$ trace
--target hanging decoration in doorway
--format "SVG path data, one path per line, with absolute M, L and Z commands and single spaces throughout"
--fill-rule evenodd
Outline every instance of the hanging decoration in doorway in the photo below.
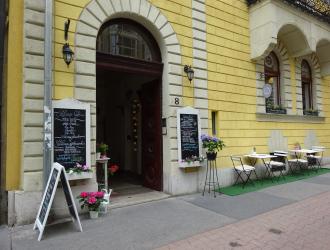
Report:
M 132 127 L 132 133 L 133 151 L 135 151 L 136 153 L 138 146 L 138 128 L 139 118 L 138 120 L 140 109 L 140 103 L 138 99 L 136 98 L 134 98 L 131 103 L 131 107 Z

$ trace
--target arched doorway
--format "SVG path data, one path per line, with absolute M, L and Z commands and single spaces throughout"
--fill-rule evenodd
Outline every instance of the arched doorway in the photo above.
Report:
M 154 38 L 143 26 L 129 19 L 113 19 L 102 25 L 97 37 L 96 70 L 96 95 L 97 117 L 97 142 L 103 142 L 109 145 L 109 155 L 111 163 L 119 165 L 119 172 L 110 178 L 111 186 L 118 185 L 141 185 L 158 191 L 162 190 L 162 148 L 161 125 L 161 105 L 162 101 L 161 88 L 163 66 L 160 51 Z

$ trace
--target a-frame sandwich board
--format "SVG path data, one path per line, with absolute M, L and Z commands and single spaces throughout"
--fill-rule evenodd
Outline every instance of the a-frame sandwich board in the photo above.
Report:
M 73 221 L 78 229 L 82 232 L 82 228 L 78 213 L 75 204 L 71 189 L 68 180 L 66 176 L 65 168 L 58 163 L 53 163 L 53 164 L 43 196 L 33 229 L 39 229 L 39 234 L 38 241 L 40 241 L 42 237 L 45 228 L 52 203 L 54 199 L 58 184 L 59 180 L 61 180 L 62 187 L 64 192 L 69 211 Z

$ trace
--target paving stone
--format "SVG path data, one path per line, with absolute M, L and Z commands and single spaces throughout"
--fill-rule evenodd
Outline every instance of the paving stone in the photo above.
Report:
M 302 181 L 299 181 L 288 183 L 284 185 L 279 185 L 270 187 L 258 192 L 261 192 L 265 194 L 269 194 L 275 196 L 288 199 L 297 200 L 301 200 L 330 190 L 330 186 L 329 185 L 325 185 L 313 183 L 306 182 L 306 180 Z
M 279 197 L 259 192 L 254 192 L 236 196 L 231 196 L 221 195 L 216 198 L 206 195 L 204 197 L 200 194 L 184 198 L 186 201 L 198 206 L 202 207 L 227 216 L 232 218 L 239 219 L 243 219 L 248 218 L 281 206 L 289 204 L 293 202 L 293 200 Z
M 194 241 L 198 241 L 198 237 L 208 237 L 207 234 L 213 237 L 208 244 L 209 249 L 226 249 L 229 243 L 232 249 L 270 249 L 268 250 L 281 249 L 294 250 L 329 249 L 329 241 L 328 233 L 330 229 L 330 222 L 324 218 L 330 218 L 330 210 L 328 209 L 330 205 L 330 192 L 326 192 L 298 202 L 294 204 L 285 206 L 230 225 L 198 235 L 193 236 Z M 282 222 L 285 227 L 293 226 L 292 233 L 284 230 L 279 233 L 272 233 L 277 231 L 272 231 L 268 230 L 265 235 L 264 219 L 269 219 L 269 228 L 276 228 L 278 223 Z M 246 231 L 246 223 L 251 228 L 258 228 L 260 231 Z M 185 242 L 191 242 L 192 237 L 180 241 L 181 246 Z M 233 227 L 234 227 L 243 234 L 232 234 Z M 176 242 L 170 244 L 171 249 L 181 249 L 176 247 Z M 289 220 L 291 214 L 295 214 L 295 220 Z M 184 249 L 195 249 L 193 246 Z M 306 224 L 306 218 L 309 219 Z M 250 238 L 257 238 L 258 240 L 252 239 Z M 320 236 L 324 232 L 326 233 Z

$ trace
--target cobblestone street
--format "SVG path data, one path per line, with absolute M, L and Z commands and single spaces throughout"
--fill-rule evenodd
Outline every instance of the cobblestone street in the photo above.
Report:
M 202 233 L 183 240 L 172 243 L 159 249 L 165 250 L 166 249 L 261 249 L 265 250 L 269 249 L 296 250 L 313 250 L 330 249 L 330 239 L 329 235 L 330 229 L 330 192 L 326 192 L 321 194 L 293 204 L 288 205 L 248 219 L 213 230 Z

